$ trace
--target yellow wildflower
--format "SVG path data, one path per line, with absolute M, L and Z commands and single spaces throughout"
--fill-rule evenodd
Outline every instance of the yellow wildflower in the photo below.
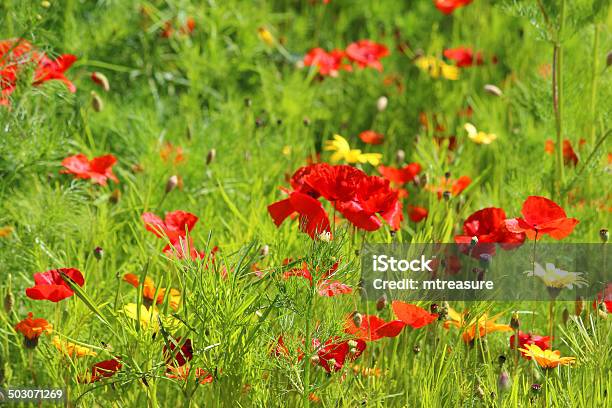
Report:
M 74 357 L 95 356 L 98 354 L 87 347 L 81 346 L 77 344 L 67 341 L 62 341 L 58 336 L 54 336 L 52 341 L 57 350 L 63 354 L 69 357 Z
M 556 350 L 548 350 L 550 349 L 542 350 L 537 344 L 526 344 L 524 348 L 518 349 L 526 356 L 533 358 L 537 362 L 539 366 L 546 369 L 555 368 L 560 365 L 573 365 L 576 361 L 575 357 L 560 357 L 560 351 Z
M 344 161 L 348 163 L 369 163 L 374 166 L 377 166 L 380 162 L 382 158 L 382 154 L 378 153 L 364 153 L 359 149 L 352 149 L 346 139 L 336 133 L 334 136 L 334 140 L 329 140 L 325 142 L 324 150 L 334 152 L 331 157 L 331 161 L 335 162 Z
M 489 144 L 494 141 L 497 137 L 497 135 L 492 133 L 486 133 L 482 131 L 478 131 L 474 125 L 470 123 L 466 123 L 463 128 L 468 132 L 468 137 L 474 142 L 478 144 Z
M 436 79 L 440 77 L 450 80 L 458 80 L 460 71 L 458 67 L 446 63 L 442 60 L 432 56 L 422 56 L 415 59 L 415 64 L 418 68 L 427 73 L 433 78 Z

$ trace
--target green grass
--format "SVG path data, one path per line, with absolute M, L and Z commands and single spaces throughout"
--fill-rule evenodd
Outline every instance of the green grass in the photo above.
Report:
M 304 258 L 324 272 L 337 258 L 342 260 L 338 279 L 357 287 L 361 267 L 355 251 L 364 242 L 392 242 L 388 227 L 370 234 L 356 233 L 342 222 L 332 243 L 313 242 L 290 221 L 276 229 L 265 208 L 282 197 L 277 188 L 336 132 L 344 135 L 354 148 L 383 153 L 383 165 L 396 165 L 396 150 L 405 150 L 406 162 L 419 161 L 432 184 L 449 171 L 453 177 L 469 175 L 474 181 L 468 190 L 446 202 L 427 191 L 413 188 L 407 203 L 429 208 L 429 217 L 419 225 L 406 220 L 394 239 L 400 242 L 452 242 L 467 215 L 486 206 L 503 207 L 509 217 L 517 216 L 527 195 L 549 196 L 580 222 L 567 242 L 599 242 L 599 229 L 610 227 L 610 105 L 612 85 L 605 58 L 612 45 L 610 8 L 597 1 L 568 1 L 562 38 L 557 38 L 561 2 L 545 2 L 549 27 L 534 1 L 476 1 L 446 17 L 427 0 L 404 2 L 390 0 L 274 1 L 51 1 L 48 9 L 38 1 L 0 1 L 0 39 L 23 37 L 52 56 L 73 52 L 79 59 L 66 75 L 78 86 L 75 95 L 55 81 L 33 88 L 28 77 L 20 79 L 9 108 L 0 106 L 0 227 L 11 226 L 14 233 L 0 240 L 0 294 L 12 293 L 16 301 L 9 312 L 0 311 L 0 387 L 65 387 L 71 406 L 299 406 L 498 407 L 609 407 L 612 387 L 610 318 L 599 317 L 591 310 L 562 324 L 562 309 L 574 310 L 574 304 L 556 303 L 554 348 L 577 359 L 577 365 L 545 372 L 524 359 L 515 369 L 507 333 L 492 333 L 472 347 L 464 345 L 457 330 L 446 331 L 440 323 L 371 343 L 355 365 L 380 369 L 380 376 L 355 375 L 350 365 L 330 376 L 304 360 L 297 362 L 298 338 L 341 336 L 345 317 L 353 311 L 376 313 L 374 304 L 354 294 L 323 299 L 302 279 L 282 280 L 282 260 Z M 221 248 L 214 267 L 191 261 L 168 260 L 161 252 L 164 243 L 145 230 L 140 215 L 148 210 L 159 214 L 178 209 L 194 213 L 201 219 L 191 234 L 199 249 Z M 382 60 L 384 72 L 358 69 L 319 81 L 314 70 L 296 68 L 296 64 L 311 47 L 340 48 L 364 37 L 386 44 L 392 54 Z M 179 288 L 185 299 L 176 316 L 181 322 L 154 335 L 125 316 L 124 305 L 143 302 L 137 290 L 120 280 L 125 273 L 151 277 L 159 286 Z M 557 139 L 551 77 L 540 74 L 552 61 L 555 40 L 563 50 L 563 89 L 562 132 L 575 146 L 584 137 L 577 167 L 565 166 L 562 181 L 553 156 L 544 152 L 545 139 Z M 414 52 L 441 56 L 443 49 L 463 45 L 485 52 L 485 66 L 463 69 L 457 82 L 431 78 L 413 65 Z M 70 266 L 82 270 L 86 283 L 76 296 L 55 304 L 25 297 L 34 272 Z M 23 348 L 23 337 L 13 327 L 30 312 L 51 322 L 57 335 L 96 350 L 98 357 L 62 358 L 46 335 L 33 351 Z M 166 378 L 163 351 L 170 334 L 192 338 L 195 353 L 191 365 L 212 373 L 215 381 L 203 385 Z M 119 160 L 114 169 L 121 183 L 102 187 L 59 173 L 63 158 L 81 152 L 90 157 L 112 152 Z M 454 309 L 470 308 L 471 315 L 503 313 L 499 323 L 508 323 L 513 310 L 521 310 L 521 329 L 548 334 L 548 303 L 477 302 L 467 305 L 455 302 Z M 78 380 L 93 363 L 120 355 L 124 369 L 104 382 L 81 384 Z M 472 124 L 499 137 L 490 145 L 477 145 L 468 140 L 457 112 L 469 105 L 473 108 Z M 444 124 L 446 136 L 457 135 L 458 149 L 451 153 L 432 142 L 433 131 L 419 124 L 420 111 Z M 166 20 L 183 22 L 190 15 L 197 24 L 192 36 L 159 37 Z M 166 141 L 183 148 L 185 157 L 182 163 L 163 162 L 159 153 Z M 499 356 L 505 354 L 512 384 L 506 392 L 498 390 Z M 356 135 L 369 128 L 386 135 L 382 146 L 365 146 Z M 294 359 L 272 358 L 270 348 L 282 333 Z M 111 91 L 106 94 L 89 79 L 91 71 L 100 71 L 110 79 Z M 165 195 L 166 180 L 173 174 L 182 175 L 184 186 Z M 256 35 L 259 27 L 267 27 L 276 39 L 276 46 L 268 46 Z M 272 271 L 266 279 L 255 279 L 250 266 L 255 263 Z M 104 110 L 96 113 L 90 104 L 93 89 L 104 99 Z M 499 99 L 482 91 L 485 84 L 495 84 L 504 91 Z M 397 75 L 404 91 L 382 83 L 386 75 Z M 387 109 L 378 113 L 375 101 L 384 94 L 390 101 Z M 396 31 L 409 48 L 405 55 L 397 49 Z M 540 395 L 530 392 L 532 383 L 544 384 Z M 390 320 L 393 311 L 388 307 L 377 315 Z M 100 261 L 92 253 L 98 245 L 105 251 Z M 122 193 L 116 204 L 109 199 L 116 188 Z M 378 174 L 374 166 L 362 165 L 367 174 Z M 206 163 L 210 149 L 217 151 L 214 161 Z M 175 313 L 164 303 L 160 314 Z M 270 248 L 266 257 L 259 250 L 264 244 Z M 321 401 L 307 402 L 311 392 Z

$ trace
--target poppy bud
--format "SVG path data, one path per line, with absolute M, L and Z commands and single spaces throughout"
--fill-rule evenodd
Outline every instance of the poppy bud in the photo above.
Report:
M 606 62 L 608 68 L 611 64 L 612 66 L 612 51 L 611 51 L 607 53 Z
M 304 117 L 303 120 L 304 127 L 305 126 L 310 126 L 311 122 L 311 121 L 308 117 Z
M 513 312 L 510 323 L 511 328 L 516 331 L 519 329 L 520 325 L 519 317 L 517 312 Z
M 216 156 L 216 151 L 213 147 L 208 153 L 206 159 L 206 165 L 210 165 L 214 160 Z
M 380 112 L 384 111 L 387 107 L 388 103 L 388 99 L 386 96 L 383 96 L 379 97 L 376 103 L 377 110 Z
M 104 252 L 102 248 L 98 246 L 93 251 L 94 256 L 98 261 L 102 259 Z
M 501 90 L 501 89 L 494 85 L 490 84 L 486 84 L 484 87 L 485 92 L 486 92 L 491 95 L 499 97 L 501 97 L 503 94 Z
M 363 320 L 363 316 L 358 312 L 354 312 L 353 317 L 352 315 L 353 322 L 357 328 L 361 327 Z
M 434 314 L 437 314 L 439 310 L 439 305 L 435 303 L 434 303 L 430 305 L 430 312 Z
M 121 191 L 118 189 L 114 189 L 109 198 L 109 202 L 113 204 L 117 204 L 121 196 Z
M 446 201 L 450 200 L 451 196 L 451 192 L 449 191 L 444 191 L 443 193 L 443 197 Z
M 266 245 L 263 245 L 260 250 L 260 254 L 263 258 L 264 257 L 268 256 L 269 252 L 269 247 L 266 243 Z
M 335 368 L 336 364 L 336 360 L 333 358 L 332 358 L 327 361 L 329 367 L 331 368 Z
M 257 128 L 265 126 L 265 120 L 259 117 L 257 119 L 256 117 L 255 124 Z
M 479 398 L 479 399 L 483 399 L 485 394 L 484 391 L 479 383 L 476 383 L 474 392 L 475 396 Z
M 388 303 L 386 294 L 384 294 L 377 300 L 376 305 L 376 309 L 379 311 L 383 310 L 387 305 Z
M 178 177 L 175 175 L 171 175 L 173 176 L 170 176 L 166 184 L 166 188 L 165 189 L 166 194 L 171 192 L 174 188 L 175 189 L 178 184 Z
M 536 383 L 533 383 L 531 387 L 531 392 L 536 395 L 539 395 L 541 391 L 541 385 Z
M 91 105 L 95 112 L 101 112 L 104 108 L 104 104 L 102 100 L 98 94 L 94 91 L 91 91 Z
M 276 123 L 277 123 L 278 126 L 282 125 L 283 121 L 282 123 L 282 119 L 277 119 Z
M 413 352 L 415 355 L 420 353 L 421 349 L 419 345 L 417 343 L 413 348 Z
M 405 159 L 405 154 L 404 150 L 400 149 L 396 151 L 396 161 L 399 163 L 403 163 Z
M 357 341 L 355 340 L 349 340 L 347 343 L 350 348 L 356 348 L 358 345 Z
M 597 312 L 598 312 L 598 316 L 603 319 L 607 319 L 607 307 L 605 303 L 604 302 L 600 302 L 599 305 Z
M 498 358 L 498 362 L 501 368 L 505 363 L 506 361 L 506 356 L 504 355 L 500 355 Z
M 260 310 L 257 310 L 255 313 L 256 317 L 258 318 L 262 318 L 263 314 L 264 313 Z
M 4 300 L 4 309 L 7 314 L 10 314 L 13 308 L 15 299 L 13 294 L 12 293 L 9 288 L 9 290 L 6 294 Z
M 318 365 L 320 361 L 320 359 L 318 355 L 313 355 L 310 360 L 313 365 Z
M 607 228 L 601 228 L 599 232 L 600 238 L 603 243 L 607 243 L 609 239 L 609 232 Z
M 50 8 L 51 4 L 50 2 L 45 0 L 41 2 L 41 6 L 44 8 Z
M 245 98 L 244 100 L 244 104 L 247 108 L 252 106 L 252 100 L 249 98 Z
M 478 237 L 476 236 L 474 236 L 471 238 L 470 245 L 469 249 L 473 249 L 478 243 Z
M 498 383 L 497 383 L 499 391 L 502 392 L 509 391 L 512 386 L 512 382 L 508 374 L 505 370 L 502 370 L 498 378 Z
M 110 90 L 110 85 L 108 80 L 106 76 L 103 74 L 99 72 L 93 72 L 91 76 L 92 81 L 97 84 L 101 86 L 104 91 L 107 92 Z
M 568 319 L 569 321 L 570 316 L 569 312 L 567 308 L 564 308 L 563 312 L 562 313 L 562 321 L 564 325 L 567 325 Z
M 444 177 L 447 179 L 450 179 L 451 175 L 451 173 L 452 172 L 448 171 L 444 173 Z
M 487 269 L 490 265 L 492 261 L 492 257 L 490 254 L 484 253 L 479 256 L 479 262 L 482 268 Z
M 24 336 L 24 346 L 29 349 L 33 349 L 37 346 L 39 341 L 39 337 L 37 337 L 29 338 Z
M 438 319 L 439 321 L 443 321 L 446 320 L 446 316 L 447 318 L 449 308 L 447 304 L 446 304 L 441 307 L 438 308 Z
M 575 315 L 579 317 L 584 309 L 584 300 L 581 296 L 577 296 L 576 300 L 575 301 Z

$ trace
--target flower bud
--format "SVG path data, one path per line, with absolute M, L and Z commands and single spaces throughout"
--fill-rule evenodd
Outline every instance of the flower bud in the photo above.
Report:
M 484 87 L 485 92 L 486 92 L 491 95 L 495 96 L 500 97 L 504 94 L 503 93 L 501 90 L 501 89 L 494 85 L 490 84 L 486 84 Z
M 507 359 L 505 355 L 499 355 L 498 358 L 498 362 L 501 368 L 504 365 Z
M 169 193 L 177 187 L 179 181 L 177 175 L 173 175 L 171 176 L 170 176 L 166 184 L 165 190 L 166 194 Z
M 536 383 L 535 383 L 531 385 L 531 392 L 536 395 L 539 395 L 541 391 L 541 385 Z
M 396 151 L 396 160 L 398 164 L 400 164 L 404 162 L 405 158 L 405 154 L 404 150 L 400 149 Z
M 498 378 L 498 389 L 500 392 L 504 392 L 510 390 L 512 386 L 512 382 L 510 378 L 508 373 L 504 370 L 502 370 Z
M 97 84 L 101 86 L 104 91 L 107 92 L 110 90 L 110 85 L 108 80 L 106 76 L 103 74 L 99 72 L 93 72 L 91 76 L 92 81 Z
M 102 259 L 104 252 L 102 248 L 98 246 L 93 251 L 94 257 L 99 261 Z
M 388 104 L 388 99 L 386 96 L 383 96 L 379 97 L 376 103 L 377 110 L 380 112 L 384 111 L 387 108 Z
M 601 228 L 599 232 L 600 238 L 603 243 L 607 243 L 609 239 L 609 232 L 607 228 Z
M 304 116 L 303 121 L 304 126 L 310 126 L 311 122 L 310 118 L 306 117 L 305 118 Z
M 262 246 L 260 250 L 260 254 L 263 258 L 264 257 L 268 256 L 269 252 L 269 246 L 266 244 Z
M 576 316 L 580 316 L 581 315 L 583 310 L 584 310 L 584 300 L 581 296 L 577 296 L 575 302 L 575 314 Z
M 121 191 L 118 189 L 114 189 L 110 196 L 109 197 L 109 202 L 112 204 L 117 204 L 119 201 L 121 197 Z
M 208 153 L 206 159 L 206 165 L 209 165 L 215 160 L 216 156 L 216 149 L 212 148 Z
M 91 105 L 94 111 L 99 112 L 100 112 L 104 109 L 104 105 L 103 101 L 99 95 L 94 91 L 91 91 Z
M 430 306 L 430 312 L 434 314 L 437 314 L 439 311 L 439 305 L 435 303 L 432 303 Z
M 384 294 L 377 300 L 376 305 L 376 309 L 379 311 L 383 310 L 387 305 L 388 303 L 386 294 Z
M 420 353 L 421 349 L 419 345 L 417 343 L 413 348 L 413 353 L 416 355 Z
M 13 308 L 15 300 L 13 293 L 9 289 L 4 298 L 4 309 L 7 314 L 10 314 Z
M 41 6 L 44 8 L 49 8 L 51 7 L 51 3 L 49 1 L 45 0 L 41 2 Z
M 331 234 L 329 231 L 325 231 L 321 233 L 318 236 L 319 239 L 324 242 L 330 242 L 331 240 Z
M 39 337 L 38 336 L 31 338 L 25 337 L 24 335 L 24 344 L 25 348 L 32 349 L 36 348 L 36 345 L 37 347 L 39 341 Z
M 444 191 L 443 193 L 443 197 L 446 201 L 450 200 L 451 196 L 451 192 L 449 191 Z
M 320 360 L 319 356 L 317 355 L 313 355 L 310 360 L 313 365 L 315 365 L 319 364 Z
M 567 323 L 570 317 L 570 314 L 567 308 L 564 308 L 563 312 L 562 313 L 562 321 L 564 325 L 567 325 Z
M 349 352 L 352 356 L 356 355 L 358 351 L 356 347 L 351 347 L 353 348 L 350 348 Z
M 349 340 L 347 343 L 350 349 L 351 348 L 356 348 L 358 346 L 358 342 L 355 340 Z
M 511 328 L 516 331 L 519 329 L 520 325 L 519 317 L 517 312 L 513 312 L 510 323 Z
M 252 100 L 249 98 L 245 98 L 244 100 L 244 104 L 247 108 L 252 106 Z
M 353 321 L 353 322 L 357 328 L 361 327 L 363 320 L 363 316 L 358 312 L 354 312 L 352 317 Z

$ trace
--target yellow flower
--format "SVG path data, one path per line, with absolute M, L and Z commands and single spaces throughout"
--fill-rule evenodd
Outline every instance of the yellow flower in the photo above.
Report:
M 462 338 L 466 343 L 470 343 L 477 337 L 484 337 L 486 334 L 498 331 L 514 331 L 509 325 L 494 323 L 501 315 L 501 313 L 490 318 L 486 313 L 476 319 L 471 319 L 468 323 L 466 320 L 469 314 L 466 310 L 461 314 L 449 307 L 447 316 L 448 320 L 445 321 L 443 327 L 447 330 L 451 325 L 464 330 L 462 334 Z
M 10 236 L 13 231 L 13 228 L 10 226 L 3 226 L 5 227 L 0 227 L 0 238 L 2 238 Z
M 460 71 L 458 67 L 445 63 L 444 61 L 432 56 L 422 56 L 415 59 L 415 64 L 418 68 L 427 73 L 433 78 L 436 79 L 441 76 L 446 79 L 451 80 L 458 80 Z
M 170 316 L 160 316 L 156 308 L 152 307 L 148 308 L 142 304 L 140 306 L 140 324 L 143 329 L 150 329 L 156 333 L 159 329 L 159 320 L 161 320 L 165 328 L 177 328 L 181 323 L 176 319 Z M 130 303 L 124 306 L 123 310 L 126 316 L 134 320 L 138 320 L 138 308 L 136 303 Z
M 261 40 L 266 44 L 270 46 L 274 45 L 274 38 L 273 36 L 267 28 L 263 27 L 259 27 L 257 31 L 260 39 Z
M 569 272 L 555 267 L 555 265 L 551 263 L 546 263 L 546 267 L 544 269 L 537 261 L 534 266 L 534 271 L 524 271 L 529 276 L 535 276 L 541 279 L 544 284 L 549 288 L 562 289 L 564 288 L 573 289 L 573 284 L 579 287 L 587 285 L 587 281 L 581 276 L 582 272 Z
M 526 356 L 533 358 L 537 362 L 540 367 L 548 369 L 556 367 L 560 365 L 573 365 L 576 361 L 575 357 L 560 357 L 560 351 L 556 350 L 542 350 L 537 344 L 526 344 L 524 348 L 518 349 Z
M 81 346 L 77 344 L 67 341 L 62 341 L 58 336 L 54 336 L 52 341 L 57 350 L 63 354 L 69 357 L 74 357 L 95 356 L 98 354 L 87 347 Z
M 482 131 L 478 131 L 474 125 L 470 123 L 466 123 L 463 128 L 468 132 L 468 137 L 474 142 L 478 144 L 489 144 L 497 138 L 497 135 L 492 133 L 486 133 Z
M 343 160 L 348 163 L 369 163 L 374 166 L 377 166 L 380 162 L 382 158 L 382 154 L 378 153 L 364 153 L 359 149 L 351 149 L 346 139 L 337 134 L 333 136 L 335 140 L 329 140 L 325 142 L 324 150 L 334 152 L 331 157 L 331 161 L 336 162 Z

